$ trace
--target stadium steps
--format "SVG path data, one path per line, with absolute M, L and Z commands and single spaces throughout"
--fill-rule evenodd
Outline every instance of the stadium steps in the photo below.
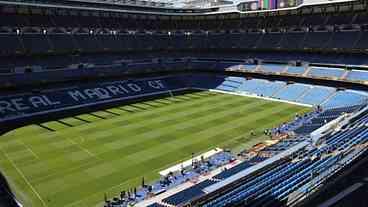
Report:
M 305 96 L 312 90 L 313 90 L 314 87 L 310 87 L 304 91 L 296 100 L 296 102 L 300 102 L 302 98 L 303 100 L 304 97 Z
M 335 96 L 336 92 L 336 91 L 332 93 L 331 93 L 326 99 L 319 104 L 320 105 L 322 106 L 323 105 L 329 101 L 329 100 Z
M 322 49 L 327 48 L 328 48 L 328 46 L 332 44 L 330 44 L 334 38 L 335 34 L 335 32 L 331 32 L 333 33 L 329 36 L 328 42 L 327 40 L 324 45 L 321 47 Z
M 356 48 L 356 47 L 362 38 L 363 34 L 363 32 L 360 32 L 358 38 L 357 38 L 352 46 L 352 48 Z
M 304 73 L 301 75 L 305 77 L 308 76 L 309 73 L 312 68 L 313 67 L 308 66 Z
M 288 64 L 281 72 L 282 73 L 287 73 L 287 72 L 289 68 Z
M 346 79 L 346 78 L 348 75 L 350 71 L 349 70 L 345 70 L 345 71 L 340 78 L 341 79 Z
M 260 35 L 260 36 L 257 40 L 255 44 L 254 48 L 259 48 L 259 46 L 262 42 L 263 40 L 264 34 Z
M 23 40 L 20 36 L 21 35 L 17 35 L 17 38 L 22 48 L 22 51 L 25 51 L 25 46 Z
M 358 14 L 354 14 L 354 15 L 351 20 L 350 24 L 353 24 L 355 22 L 359 15 Z
M 285 85 L 274 92 L 270 97 L 275 97 L 276 95 L 277 94 L 285 89 L 288 85 L 286 83 Z
M 55 45 L 53 43 L 50 39 L 48 35 L 45 36 L 49 49 L 50 50 L 51 50 L 55 51 L 56 49 L 55 50 Z
M 283 33 L 278 43 L 277 44 L 277 48 L 282 48 L 282 43 L 283 43 L 286 36 L 286 33 Z
M 75 35 L 72 35 L 71 34 L 71 39 L 76 50 L 82 50 L 82 48 L 74 36 Z M 77 33 L 76 29 L 72 31 L 72 34 L 74 34 L 76 31 Z
M 301 48 L 304 44 L 305 46 L 305 42 L 308 36 L 308 35 L 307 31 L 303 37 L 303 39 L 299 44 L 299 45 Z
M 257 65 L 254 71 L 255 72 L 261 72 L 262 70 L 262 65 Z

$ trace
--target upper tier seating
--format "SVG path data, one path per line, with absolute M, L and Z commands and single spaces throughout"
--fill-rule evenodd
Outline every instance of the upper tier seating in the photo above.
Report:
M 353 71 L 349 71 L 347 77 L 346 75 L 346 79 L 354 81 L 368 81 L 368 71 L 356 70 L 351 70 Z
M 283 35 L 283 33 L 267 33 L 269 34 L 264 34 L 260 37 L 261 39 L 262 40 L 258 42 L 257 48 L 264 49 L 274 48 L 278 48 L 280 47 L 280 43 Z
M 309 32 L 306 36 L 303 47 L 305 48 L 309 48 L 316 49 L 325 48 L 331 37 L 332 33 L 330 32 L 323 31 L 320 31 L 316 32 Z
M 306 71 L 306 68 L 302 66 L 288 66 L 287 71 L 287 73 L 301 75 Z
M 345 71 L 343 69 L 333 68 L 314 67 L 312 67 L 309 72 L 308 75 L 308 76 L 315 77 L 320 77 L 335 78 L 339 78 L 343 75 Z
M 286 65 L 270 64 L 265 64 L 261 66 L 261 70 L 265 72 L 277 73 L 281 73 L 282 72 L 286 69 Z
M 243 63 L 242 68 L 249 71 L 254 71 L 256 69 L 257 65 L 251 64 L 244 64 Z
M 289 32 L 291 33 L 286 33 L 283 38 L 281 44 L 282 47 L 288 49 L 301 49 L 303 45 L 303 42 L 306 35 L 306 33 L 302 32 Z
M 334 32 L 331 37 L 330 41 L 328 42 L 326 46 L 327 48 L 331 48 L 350 49 L 354 47 L 357 39 L 359 39 L 360 33 L 359 31 L 342 31 L 338 32 Z
M 361 31 L 361 35 L 360 37 L 354 46 L 354 48 L 358 49 L 362 49 L 364 50 L 368 48 L 368 31 L 363 31 L 362 33 Z
M 0 55 L 8 55 L 20 53 L 24 52 L 24 47 L 23 47 L 21 42 L 19 36 L 18 36 L 14 34 L 0 34 L 0 40 L 1 46 L 0 51 Z
M 187 49 L 253 49 L 257 48 L 262 49 L 297 49 L 310 48 L 336 50 L 357 49 L 366 50 L 368 43 L 368 36 L 367 32 L 353 31 L 329 32 L 325 31 L 311 32 L 262 33 L 258 32 L 221 34 L 215 33 L 206 34 L 200 33 L 194 33 L 190 35 L 184 35 L 180 33 L 169 34 L 165 33 L 152 33 L 154 34 L 143 33 L 129 34 L 124 32 L 111 34 L 105 31 L 102 33 L 89 33 L 84 30 L 77 30 L 77 33 L 66 32 L 62 30 L 43 33 L 22 33 L 18 34 L 6 32 L 0 34 L 0 40 L 5 46 L 0 49 L 0 55 L 9 55 L 18 53 L 27 54 L 49 53 L 52 52 L 57 53 L 78 51 L 83 53 L 113 51 L 123 51 L 140 50 L 149 51 L 153 50 L 176 49 L 180 50 Z
M 48 34 L 48 36 L 47 36 L 50 41 L 52 45 L 52 50 L 55 52 L 66 52 L 75 51 L 77 48 L 77 44 L 76 46 L 75 40 L 72 35 L 58 34 Z
M 22 35 L 21 39 L 24 46 L 26 52 L 35 53 L 47 53 L 52 50 L 48 39 L 46 35 L 34 34 L 28 34 L 23 36 Z

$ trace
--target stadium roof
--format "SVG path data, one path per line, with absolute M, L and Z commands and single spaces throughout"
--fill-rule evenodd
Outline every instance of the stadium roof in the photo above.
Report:
M 0 0 L 0 4 L 30 6 L 39 6 L 52 8 L 55 7 L 59 8 L 82 9 L 98 11 L 97 10 L 116 12 L 131 12 L 151 14 L 160 14 L 183 15 L 213 14 L 236 13 L 243 13 L 266 12 L 275 10 L 292 9 L 307 6 L 358 1 L 359 0 L 280 0 L 276 1 L 254 0 L 21 0 L 17 1 L 7 0 Z

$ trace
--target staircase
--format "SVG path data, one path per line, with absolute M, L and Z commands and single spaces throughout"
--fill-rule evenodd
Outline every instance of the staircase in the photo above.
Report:
M 314 87 L 310 87 L 304 91 L 295 101 L 297 102 L 301 102 L 299 101 L 306 96 Z
M 323 105 L 329 101 L 332 97 L 334 97 L 336 93 L 335 94 L 336 90 L 335 92 L 331 93 L 326 99 L 319 104 L 319 105 Z
M 353 49 L 356 48 L 356 47 L 360 41 L 362 37 L 364 32 L 361 31 L 359 34 L 358 38 L 356 39 L 352 47 Z
M 261 72 L 262 70 L 262 65 L 260 64 L 258 65 L 257 65 L 254 71 L 255 72 Z
M 346 78 L 348 75 L 350 71 L 349 70 L 345 70 L 345 72 L 343 74 L 339 79 L 346 79 Z
M 282 87 L 274 92 L 270 97 L 274 97 L 288 86 L 289 85 L 286 85 Z
M 309 73 L 311 69 L 312 68 L 308 66 L 304 73 L 303 72 L 302 76 L 306 77 Z

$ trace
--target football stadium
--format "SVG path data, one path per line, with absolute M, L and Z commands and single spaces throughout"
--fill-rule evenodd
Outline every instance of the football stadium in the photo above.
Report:
M 368 1 L 362 0 L 91 0 L 0 0 L 0 206 L 13 207 L 228 207 L 236 206 L 257 207 L 368 207 Z

